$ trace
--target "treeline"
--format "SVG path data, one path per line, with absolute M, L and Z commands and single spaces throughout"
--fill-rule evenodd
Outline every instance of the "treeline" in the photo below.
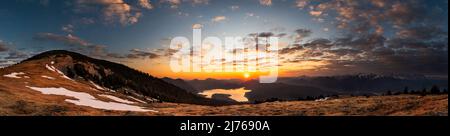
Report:
M 386 93 L 382 94 L 386 96 L 395 95 L 409 94 L 416 95 L 423 95 L 421 96 L 429 95 L 446 94 L 448 94 L 448 90 L 444 88 L 444 89 L 441 90 L 439 86 L 435 85 L 433 85 L 430 89 L 424 88 L 420 90 L 410 90 L 409 87 L 405 87 L 403 91 L 399 91 L 395 92 L 388 90 Z
M 311 101 L 325 99 L 336 99 L 340 97 L 339 95 L 335 94 L 331 95 L 327 95 L 311 96 L 299 97 L 295 99 L 285 99 L 275 98 L 271 98 L 263 100 L 256 100 L 251 103 L 257 104 L 269 102 L 275 102 L 279 101 L 277 102 L 290 101 Z
M 445 89 L 441 89 L 438 85 L 433 85 L 430 89 L 424 88 L 420 90 L 410 90 L 409 87 L 405 87 L 403 91 L 392 91 L 390 90 L 380 95 L 384 96 L 401 95 L 406 95 L 404 94 L 411 95 L 419 95 L 423 96 L 430 95 L 435 95 L 448 94 L 448 90 L 444 88 Z M 337 99 L 343 96 L 335 94 L 331 95 L 327 95 L 311 96 L 300 97 L 296 99 L 289 99 L 271 98 L 263 100 L 256 100 L 251 103 L 257 104 L 269 102 L 296 101 L 313 101 L 317 100 L 336 99 Z M 348 96 L 352 97 L 357 96 L 363 96 L 367 97 L 376 96 L 374 95 L 367 94 L 357 95 L 351 94 Z

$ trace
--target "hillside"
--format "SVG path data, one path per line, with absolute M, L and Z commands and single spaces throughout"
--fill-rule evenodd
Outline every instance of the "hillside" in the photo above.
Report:
M 53 51 L 45 52 L 30 58 L 18 64 L 7 67 L 0 70 L 0 104 L 3 106 L 17 106 L 21 107 L 32 104 L 38 107 L 53 105 L 45 108 L 55 108 L 58 110 L 77 108 L 73 111 L 78 111 L 85 108 L 89 109 L 93 108 L 97 110 L 130 111 L 153 111 L 140 105 L 149 103 L 170 102 L 179 103 L 202 104 L 208 105 L 223 104 L 228 102 L 215 101 L 193 94 L 157 78 L 142 72 L 135 70 L 123 65 L 103 60 L 94 59 L 77 53 L 59 50 Z M 62 109 L 60 109 L 66 105 L 71 105 Z
M 227 116 L 307 116 L 448 116 L 448 95 L 431 95 L 427 96 L 407 95 L 399 95 L 397 96 L 384 96 L 362 97 L 347 97 L 336 99 L 309 101 L 297 101 L 275 102 L 270 102 L 259 104 L 248 104 L 216 107 L 193 105 L 181 105 L 167 104 L 161 111 L 181 116 L 204 115 Z
M 132 69 L 124 65 L 102 60 L 91 58 L 77 53 L 59 50 L 55 51 L 51 51 L 40 54 L 26 60 L 22 63 L 32 63 L 53 62 L 56 69 L 60 70 L 63 74 L 72 79 L 91 82 L 105 88 L 117 91 L 127 95 L 131 95 L 135 94 L 153 98 L 160 101 L 186 103 L 208 104 L 213 102 L 187 92 L 186 91 L 171 84 L 169 84 L 162 80 L 145 73 Z

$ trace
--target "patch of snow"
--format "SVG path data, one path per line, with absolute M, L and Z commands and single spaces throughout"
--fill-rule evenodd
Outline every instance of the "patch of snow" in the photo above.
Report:
M 82 106 L 87 106 L 99 109 L 111 110 L 124 111 L 129 111 L 148 112 L 157 112 L 159 111 L 145 109 L 142 107 L 131 105 L 121 103 L 113 102 L 105 102 L 97 99 L 93 96 L 87 93 L 70 91 L 70 90 L 61 87 L 59 88 L 46 88 L 32 87 L 26 86 L 29 88 L 40 92 L 44 94 L 53 95 L 59 95 L 71 97 L 72 97 L 78 100 L 68 99 L 64 101 L 71 103 Z
M 53 70 L 54 67 L 51 67 L 47 64 L 46 63 L 46 68 L 51 71 L 56 72 L 54 68 Z
M 133 94 L 132 92 L 133 96 L 135 96 L 142 98 L 146 98 L 144 99 L 151 102 L 156 102 L 160 100 L 154 98 L 148 97 L 138 93 L 133 92 Z M 140 101 L 142 103 L 148 103 L 146 102 L 141 100 L 134 97 L 131 99 L 135 99 L 136 101 Z M 129 97 L 133 97 L 131 96 L 129 96 Z
M 29 79 L 31 77 L 27 76 L 25 76 L 23 77 Z
M 319 102 L 326 101 L 330 99 L 329 97 L 326 97 L 321 99 L 317 99 L 314 101 Z
M 53 77 L 42 75 L 41 77 L 52 80 L 55 80 L 55 78 Z
M 74 80 L 70 78 L 63 74 L 64 75 L 60 76 L 64 78 L 75 82 Z
M 112 89 L 106 88 L 104 89 L 106 90 L 114 93 L 118 91 Z
M 98 95 L 104 97 L 105 97 L 118 102 L 128 104 L 134 104 L 134 102 L 123 99 L 110 95 L 106 95 L 102 94 L 103 95 Z
M 4 77 L 13 78 L 22 78 L 18 76 L 23 75 L 26 73 L 20 72 L 16 73 L 18 72 L 14 72 L 6 75 L 4 75 Z
M 61 77 L 69 80 L 74 81 L 74 80 L 68 77 L 62 72 L 54 67 L 55 66 L 50 66 L 47 64 L 46 63 L 46 68 L 51 71 L 59 73 L 61 76 Z
M 52 66 L 55 62 L 53 61 L 51 61 Z
M 89 81 L 94 87 L 100 90 L 107 90 L 102 87 L 98 85 L 91 81 Z
M 156 102 L 158 101 L 158 99 L 147 97 L 145 97 L 147 101 Z
M 62 75 L 64 75 L 64 73 L 57 69 L 53 66 L 51 66 L 55 71 L 56 72 Z
M 127 96 L 130 98 L 138 102 L 143 103 L 148 103 L 146 102 L 131 96 Z

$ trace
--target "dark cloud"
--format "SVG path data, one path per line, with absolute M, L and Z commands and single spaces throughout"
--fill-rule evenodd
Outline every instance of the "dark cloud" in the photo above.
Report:
M 4 52 L 9 50 L 8 44 L 0 40 L 0 52 Z
M 277 37 L 283 38 L 283 37 L 287 36 L 287 33 L 280 33 L 276 35 L 278 36 Z
M 445 32 L 443 29 L 445 28 L 441 28 L 436 26 L 413 26 L 415 27 L 405 28 L 400 30 L 395 34 L 400 38 L 406 39 L 405 38 L 409 39 L 424 40 L 441 38 L 445 38 L 448 34 L 448 32 Z
M 313 49 L 315 50 L 322 49 L 327 49 L 335 45 L 330 40 L 321 38 L 319 39 L 315 39 L 303 44 L 294 44 L 289 47 L 285 48 L 279 50 L 279 54 L 290 54 L 294 53 L 298 51 L 301 51 Z
M 321 49 L 325 48 L 329 48 L 334 45 L 332 43 L 330 40 L 322 38 L 318 39 L 316 39 L 302 45 L 306 48 Z
M 300 42 L 304 40 L 302 39 L 309 37 L 313 32 L 311 30 L 307 29 L 297 29 L 296 31 L 295 29 L 295 34 L 291 37 L 293 38 L 295 43 L 299 43 Z
M 70 49 L 78 52 L 82 52 L 89 55 L 89 56 L 94 57 L 106 59 L 136 59 L 140 58 L 144 59 L 148 58 L 149 59 L 154 59 L 162 56 L 152 52 L 151 51 L 147 51 L 138 49 L 133 49 L 129 51 L 131 52 L 125 55 L 124 55 L 116 53 L 111 53 L 107 51 L 107 46 L 104 45 L 94 44 L 81 39 L 75 36 L 70 35 L 66 36 L 59 35 L 50 33 L 38 33 L 33 39 L 38 40 L 36 41 L 57 42 L 70 46 L 75 48 Z M 168 50 L 167 54 L 173 54 L 173 52 L 169 51 Z M 18 56 L 19 54 L 15 55 L 9 55 L 12 56 Z
M 6 59 L 24 59 L 30 57 L 28 56 L 30 55 L 25 52 L 17 50 L 13 50 L 9 52 L 7 57 L 3 58 Z
M 298 55 L 294 58 L 286 56 L 283 62 L 292 63 L 300 63 L 303 61 L 309 61 L 318 57 L 322 60 L 330 63 L 317 71 L 322 74 L 329 74 L 376 73 L 388 74 L 393 73 L 435 75 L 447 76 L 448 72 L 448 33 L 442 28 L 434 26 L 416 26 L 403 28 L 393 38 L 385 38 L 384 36 L 373 33 L 347 35 L 333 39 L 315 39 L 302 44 L 292 45 L 288 48 L 280 49 L 280 56 L 291 55 Z
M 38 33 L 32 38 L 37 41 L 52 42 L 59 42 L 63 43 L 67 45 L 74 46 L 84 46 L 86 47 L 91 45 L 91 44 L 85 41 L 78 37 L 74 36 L 70 34 L 65 36 L 51 33 Z
M 353 55 L 355 55 L 363 52 L 360 50 L 353 49 L 339 48 L 341 49 L 336 49 L 328 50 L 327 52 L 331 53 L 337 56 Z
M 164 56 L 166 56 L 166 54 L 162 53 L 162 55 L 154 52 L 153 51 L 149 51 L 138 49 L 133 49 L 129 51 L 129 53 L 124 55 L 116 53 L 107 53 L 106 56 L 110 58 L 119 59 L 155 59 Z M 162 50 L 164 49 L 157 49 L 157 51 Z
M 375 34 L 367 34 L 363 35 L 349 35 L 339 38 L 336 39 L 334 43 L 337 47 L 346 48 L 351 48 L 364 51 L 369 51 L 377 47 L 383 47 L 386 40 L 387 39 L 383 36 Z
M 400 29 L 415 25 L 421 24 L 444 23 L 438 21 L 443 18 L 436 18 L 440 16 L 447 16 L 448 12 L 435 6 L 430 7 L 430 2 L 426 0 L 414 0 L 410 1 L 398 0 L 363 0 L 359 1 L 351 0 L 344 0 L 326 1 L 308 2 L 304 0 L 297 0 L 297 6 L 301 9 L 308 10 L 312 17 L 316 18 L 313 20 L 322 20 L 325 18 L 330 19 L 331 24 L 335 25 L 342 30 L 349 30 L 348 33 L 369 34 L 375 34 L 382 35 L 385 33 L 385 29 Z M 448 1 L 442 0 L 440 1 L 432 1 L 438 4 L 447 5 Z M 307 9 L 303 7 L 309 7 Z
M 293 46 L 285 48 L 279 50 L 279 54 L 289 54 L 294 53 L 296 52 L 304 49 L 304 47 L 298 44 L 294 45 L 291 45 Z
M 71 34 L 65 36 L 51 33 L 37 33 L 33 38 L 34 40 L 44 42 L 53 42 L 60 43 L 74 48 L 70 50 L 73 50 L 87 54 L 88 54 L 93 57 L 107 58 L 109 53 L 106 51 L 107 46 L 98 44 L 91 43 Z
M 312 31 L 308 29 L 298 29 L 294 31 L 297 32 L 295 33 L 302 37 L 309 37 L 312 33 Z
M 126 57 L 120 54 L 116 53 L 109 53 L 108 52 L 107 57 L 112 58 L 121 59 L 125 59 Z
M 398 25 L 402 25 L 409 24 L 417 20 L 421 19 L 426 18 L 426 14 L 425 14 L 427 10 L 425 6 L 422 5 L 426 5 L 422 2 L 424 1 L 417 1 L 405 2 L 399 1 L 395 1 L 390 4 L 392 4 L 391 8 L 390 6 L 387 13 L 386 11 L 386 19 L 393 22 L 394 24 Z
M 143 58 L 154 59 L 159 57 L 161 56 L 157 54 L 149 51 L 146 51 L 138 49 L 134 49 L 130 50 L 131 53 L 126 56 L 129 58 L 133 58 L 131 59 L 139 58 Z
M 274 33 L 270 32 L 261 32 L 263 33 L 259 33 L 258 36 L 259 37 L 271 37 L 275 35 Z

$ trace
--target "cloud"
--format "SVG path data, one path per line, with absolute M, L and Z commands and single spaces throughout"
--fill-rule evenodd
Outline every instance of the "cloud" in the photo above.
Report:
M 146 59 L 144 58 L 153 59 L 160 57 L 161 56 L 157 54 L 150 51 L 148 51 L 137 49 L 133 49 L 129 51 L 132 52 L 126 56 L 128 57 L 126 58 L 134 59 L 141 58 Z
M 106 56 L 110 58 L 120 59 L 124 59 L 127 58 L 127 57 L 117 53 L 108 53 Z
M 0 68 L 3 68 L 17 63 L 19 61 L 9 60 L 0 60 Z
M 435 26 L 413 26 L 415 27 L 404 28 L 399 30 L 396 34 L 398 37 L 403 38 L 408 38 L 420 40 L 425 40 L 435 38 L 445 38 L 448 33 L 443 31 L 444 28 L 442 28 Z
M 387 17 L 387 19 L 397 25 L 403 25 L 411 23 L 416 20 L 425 18 L 426 15 L 423 14 L 426 13 L 426 8 L 419 5 L 421 4 L 412 2 L 408 3 L 400 2 L 395 2 L 388 10 L 385 16 Z
M 96 21 L 92 18 L 91 18 L 84 17 L 80 19 L 79 23 L 81 24 L 88 25 L 96 23 L 94 22 Z
M 69 33 L 73 33 L 74 31 L 74 26 L 70 24 L 62 26 L 61 30 L 64 32 Z
M 201 24 L 195 23 L 197 24 L 193 24 L 192 27 L 192 29 L 199 29 L 203 28 L 203 25 Z
M 270 31 L 277 32 L 282 32 L 286 31 L 286 28 L 284 27 L 273 27 L 275 28 L 271 28 Z
M 159 54 L 156 52 L 166 51 L 163 49 L 158 49 L 153 51 L 149 50 L 136 49 L 132 49 L 128 51 L 130 52 L 125 54 L 124 55 L 116 53 L 107 53 L 106 56 L 107 58 L 120 59 L 155 59 L 166 56 L 170 56 L 172 54 L 166 54 L 170 52 Z
M 204 4 L 209 4 L 209 0 L 191 0 L 191 3 L 195 5 Z
M 400 0 L 382 0 L 354 1 L 350 0 L 309 2 L 298 0 L 296 4 L 299 2 L 304 2 L 298 8 L 305 8 L 316 21 L 318 17 L 332 20 L 330 24 L 336 26 L 341 34 L 332 39 L 315 39 L 294 44 L 279 50 L 281 61 L 287 63 L 303 64 L 311 60 L 319 60 L 324 61 L 326 65 L 322 65 L 311 71 L 302 71 L 303 73 L 336 74 L 350 74 L 355 72 L 388 74 L 392 73 L 433 75 L 448 76 L 448 33 L 445 27 L 446 21 L 442 22 L 434 17 L 447 13 L 429 8 L 424 1 L 418 1 L 404 2 Z M 296 31 L 295 35 L 309 36 L 312 32 L 299 29 L 302 31 Z M 389 37 L 385 37 L 385 29 L 389 29 L 392 33 Z
M 230 6 L 230 9 L 233 11 L 235 11 L 239 9 L 241 7 L 237 5 L 232 5 L 234 6 Z
M 322 15 L 322 11 L 310 11 L 310 13 L 309 11 L 310 15 L 317 17 L 320 17 L 318 16 Z
M 286 54 L 296 53 L 296 52 L 304 49 L 303 46 L 297 44 L 295 45 L 294 45 L 290 47 L 280 49 L 279 54 L 283 55 Z
M 436 28 L 436 26 L 427 26 L 430 28 L 421 28 L 411 27 L 403 34 L 399 34 L 394 37 L 389 39 L 377 34 L 349 35 L 344 36 L 333 39 L 316 39 L 300 44 L 296 44 L 279 50 L 280 58 L 283 58 L 281 62 L 288 63 L 303 64 L 308 61 L 313 60 L 318 60 L 325 61 L 327 65 L 322 65 L 313 72 L 324 74 L 351 74 L 351 72 L 374 73 L 386 74 L 395 73 L 409 74 L 412 73 L 428 75 L 448 75 L 448 34 L 441 28 Z
M 161 3 L 168 3 L 169 4 L 171 8 L 178 8 L 181 4 L 181 0 L 160 0 Z
M 33 38 L 34 40 L 44 42 L 54 42 L 61 43 L 65 45 L 73 47 L 77 50 L 81 52 L 85 52 L 85 53 L 95 57 L 106 57 L 108 56 L 108 52 L 106 50 L 106 46 L 104 45 L 91 43 L 71 34 L 65 35 L 61 35 L 50 33 L 37 33 Z
M 29 57 L 30 56 L 26 53 L 22 51 L 14 50 L 13 50 L 9 52 L 7 57 L 3 58 L 6 59 L 24 59 Z
M 1 40 L 0 41 L 0 52 L 4 52 L 9 50 L 9 46 L 8 48 L 9 44 Z
M 445 11 L 440 11 L 430 8 L 424 0 L 418 0 L 407 2 L 400 0 L 375 0 L 359 1 L 349 0 L 327 1 L 318 1 L 313 2 L 306 0 L 298 0 L 293 4 L 298 8 L 308 10 L 308 13 L 313 17 L 313 20 L 324 23 L 324 18 L 332 25 L 334 25 L 341 30 L 351 33 L 368 34 L 372 33 L 380 35 L 384 34 L 387 27 L 393 30 L 412 26 L 423 23 L 431 23 L 433 17 L 445 15 Z
M 154 8 L 150 1 L 148 0 L 138 0 L 139 7 L 140 5 L 142 8 L 149 9 L 153 9 Z
M 142 15 L 142 12 L 139 10 L 135 10 L 133 9 L 138 7 L 134 6 L 133 6 L 129 4 L 122 0 L 76 0 L 74 3 L 75 9 L 73 10 L 77 13 L 94 13 L 100 10 L 101 12 L 101 18 L 107 23 L 113 23 L 118 22 L 123 25 L 128 25 L 137 23 L 139 19 Z M 138 6 L 143 8 L 144 9 L 152 9 L 153 7 L 149 1 L 147 0 L 139 0 L 137 4 Z
M 309 37 L 312 33 L 312 31 L 308 29 L 299 29 L 295 30 L 296 34 L 302 37 Z
M 272 4 L 272 0 L 259 0 L 259 3 L 264 6 L 271 6 Z
M 221 22 L 226 20 L 228 19 L 224 16 L 215 16 L 212 20 L 212 22 Z
M 295 34 L 291 37 L 293 38 L 295 43 L 297 43 L 301 42 L 304 38 L 309 37 L 312 33 L 312 31 L 308 29 L 297 29 L 296 31 L 295 29 Z
M 297 0 L 296 3 L 296 7 L 302 9 L 303 9 L 307 6 L 309 1 L 307 0 Z
M 258 37 L 270 37 L 276 35 L 274 33 L 270 32 L 261 32 L 263 33 L 259 33 Z
M 386 4 L 386 0 L 371 0 L 370 2 L 374 5 L 380 8 L 381 8 L 385 7 L 387 3 Z
M 38 33 L 32 38 L 37 41 L 55 42 L 60 42 L 67 45 L 72 46 L 82 46 L 86 47 L 92 45 L 91 43 L 85 41 L 78 37 L 74 36 L 70 34 L 63 36 L 65 35 L 61 35 L 50 33 Z
M 205 5 L 209 4 L 209 0 L 158 0 L 161 2 L 159 3 L 167 4 L 171 7 L 169 8 L 175 9 L 179 8 L 183 3 L 189 3 L 193 6 L 200 5 Z

